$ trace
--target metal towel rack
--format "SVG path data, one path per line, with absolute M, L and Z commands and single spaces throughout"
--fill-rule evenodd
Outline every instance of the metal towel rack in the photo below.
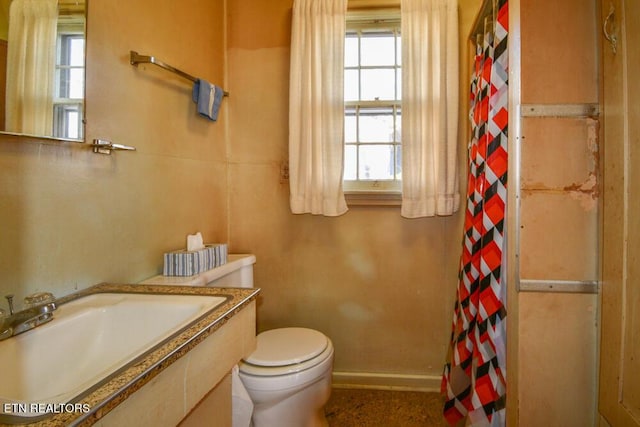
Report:
M 178 75 L 195 83 L 199 79 L 185 72 L 163 62 L 159 60 L 153 56 L 141 55 L 134 51 L 130 51 L 130 64 L 136 66 L 141 63 L 150 63 L 172 72 Z M 224 96 L 229 96 L 229 92 L 223 91 Z

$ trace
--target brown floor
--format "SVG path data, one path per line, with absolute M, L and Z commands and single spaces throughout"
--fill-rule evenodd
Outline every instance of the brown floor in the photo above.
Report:
M 344 389 L 334 388 L 330 399 L 325 408 L 329 427 L 448 427 L 442 416 L 443 400 L 439 393 L 358 389 Z

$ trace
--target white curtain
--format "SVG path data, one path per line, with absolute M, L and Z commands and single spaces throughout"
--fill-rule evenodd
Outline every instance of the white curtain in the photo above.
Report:
M 344 90 L 343 85 L 344 44 L 347 0 L 295 0 L 293 6 L 290 77 L 289 132 L 290 204 L 292 213 L 308 213 L 335 216 L 345 213 L 347 208 L 342 187 L 343 169 Z
M 13 0 L 10 7 L 10 21 L 8 39 L 6 110 L 6 120 L 5 127 L 7 131 L 37 135 L 52 135 L 53 111 L 53 101 L 57 22 L 57 0 Z
M 458 210 L 460 202 L 457 151 L 459 62 L 457 0 L 401 0 L 401 22 L 403 79 L 402 86 L 402 198 L 401 215 L 408 218 L 442 215 L 449 215 Z

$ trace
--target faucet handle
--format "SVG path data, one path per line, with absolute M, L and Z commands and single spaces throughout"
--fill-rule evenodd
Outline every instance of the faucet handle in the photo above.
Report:
M 9 309 L 10 315 L 13 315 L 14 311 L 13 302 L 14 295 L 13 294 L 9 294 L 4 297 L 8 300 L 7 301 L 9 306 Z
M 26 308 L 29 308 L 49 303 L 54 301 L 55 299 L 52 293 L 46 292 L 36 292 L 36 293 L 28 295 L 24 298 L 24 303 Z

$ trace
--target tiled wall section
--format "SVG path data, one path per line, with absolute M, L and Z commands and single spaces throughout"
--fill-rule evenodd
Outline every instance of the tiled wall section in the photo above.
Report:
M 598 170 L 597 121 L 589 118 L 526 117 L 522 119 L 520 278 L 531 280 L 596 280 L 598 273 L 598 197 L 597 176 Z M 597 298 L 594 294 L 544 293 L 521 292 L 519 296 L 519 425 L 523 427 L 544 425 L 586 426 L 594 424 L 596 384 Z M 522 104 L 570 104 L 597 103 L 598 73 L 596 42 L 596 3 L 581 0 L 555 1 L 521 0 L 522 74 Z

